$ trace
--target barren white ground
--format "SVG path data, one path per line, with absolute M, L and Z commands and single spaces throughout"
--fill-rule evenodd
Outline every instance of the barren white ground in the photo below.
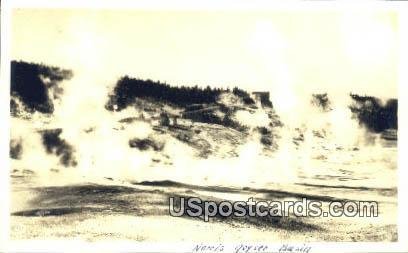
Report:
M 136 184 L 125 180 L 107 179 L 85 181 L 78 183 L 62 183 L 51 179 L 63 176 L 62 172 L 52 172 L 47 180 L 40 180 L 36 173 L 28 170 L 14 170 L 11 175 L 12 179 L 12 200 L 11 233 L 13 239 L 83 239 L 92 241 L 99 240 L 126 240 L 152 242 L 213 241 L 226 242 L 241 241 L 262 242 L 297 241 L 397 241 L 397 199 L 396 170 L 397 148 L 394 142 L 379 148 L 371 150 L 327 150 L 324 159 L 319 155 L 312 159 L 308 170 L 298 167 L 296 181 L 289 183 L 272 183 L 261 185 L 251 182 L 241 186 L 215 185 L 196 185 L 163 181 L 151 182 L 147 184 Z M 246 200 L 250 197 L 259 200 L 299 200 L 303 197 L 313 200 L 319 200 L 326 204 L 334 200 L 379 201 L 379 217 L 298 217 L 292 216 L 276 219 L 258 217 L 224 218 L 217 217 L 209 222 L 205 222 L 198 218 L 180 217 L 171 217 L 168 213 L 168 200 L 169 196 L 196 196 L 209 200 Z M 271 178 L 281 176 L 272 173 Z

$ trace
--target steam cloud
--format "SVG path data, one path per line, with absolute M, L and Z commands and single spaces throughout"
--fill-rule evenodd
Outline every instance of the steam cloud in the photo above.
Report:
M 197 157 L 194 148 L 167 132 L 158 135 L 152 124 L 145 120 L 136 120 L 127 124 L 122 123 L 124 119 L 144 115 L 145 112 L 136 106 L 129 106 L 120 111 L 106 110 L 106 103 L 114 90 L 115 78 L 93 78 L 89 72 L 79 73 L 39 65 L 13 61 L 12 69 L 16 71 L 12 79 L 12 109 L 11 156 L 14 168 L 36 171 L 40 179 L 50 184 L 111 179 L 128 181 L 163 180 L 171 180 L 197 184 L 217 185 L 222 184 L 241 186 L 276 183 L 299 182 L 311 171 L 320 166 L 320 160 L 336 161 L 336 156 L 346 156 L 350 159 L 360 159 L 365 162 L 381 153 L 381 145 L 380 134 L 374 132 L 359 114 L 350 110 L 350 106 L 356 102 L 350 94 L 330 94 L 299 97 L 299 107 L 294 108 L 290 115 L 280 114 L 279 110 L 273 112 L 278 119 L 273 122 L 269 113 L 262 107 L 252 110 L 237 110 L 231 117 L 248 129 L 249 136 L 243 144 L 236 145 L 236 156 L 222 158 L 210 155 L 207 159 Z M 265 144 L 261 141 L 271 125 L 273 136 L 270 140 L 277 148 L 265 152 Z M 384 111 L 391 106 L 395 117 L 391 120 L 396 121 L 396 105 L 378 103 L 374 105 Z M 361 152 L 356 155 L 349 152 L 357 149 Z M 34 76 L 27 76 L 26 71 L 30 71 Z M 385 164 L 389 161 L 383 159 L 379 161 Z M 367 110 L 365 106 L 356 109 Z M 150 140 L 141 143 L 136 140 Z M 395 168 L 392 164 L 385 167 Z M 58 170 L 60 174 L 53 173 Z M 334 152 L 340 150 L 346 152 Z

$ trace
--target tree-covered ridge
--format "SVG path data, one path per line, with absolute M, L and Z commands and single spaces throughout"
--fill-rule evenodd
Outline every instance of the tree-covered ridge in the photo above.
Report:
M 390 99 L 383 105 L 379 99 L 375 97 L 369 96 L 363 96 L 355 94 L 350 94 L 350 95 L 354 102 L 354 104 L 350 105 L 349 108 L 359 121 L 359 123 L 365 126 L 372 131 L 377 132 L 381 132 L 387 129 L 398 129 L 398 99 Z
M 192 104 L 216 103 L 220 94 L 224 92 L 230 92 L 230 89 L 212 88 L 208 86 L 205 88 L 201 88 L 197 86 L 171 86 L 165 83 L 157 82 L 150 80 L 145 80 L 124 76 L 117 82 L 112 94 L 110 96 L 106 108 L 109 110 L 113 110 L 115 105 L 117 110 L 121 110 L 132 104 L 135 100 L 135 98 L 151 98 L 156 100 L 173 104 L 178 106 L 185 107 Z M 253 102 L 248 93 L 238 88 L 234 88 L 233 91 L 234 94 L 243 98 L 245 102 Z
M 28 112 L 32 112 L 37 111 L 43 113 L 52 113 L 54 110 L 54 106 L 50 95 L 53 95 L 56 99 L 62 92 L 62 88 L 58 87 L 58 83 L 63 80 L 70 79 L 73 75 L 72 71 L 63 69 L 57 67 L 47 66 L 42 64 L 30 63 L 22 61 L 11 61 L 11 99 L 10 104 L 12 113 L 17 108 L 17 103 L 13 97 L 17 98 L 21 101 Z M 53 93 L 48 92 L 53 88 Z

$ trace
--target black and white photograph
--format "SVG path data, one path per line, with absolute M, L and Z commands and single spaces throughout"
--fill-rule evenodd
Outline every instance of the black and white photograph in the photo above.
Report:
M 399 85 L 401 68 L 401 13 L 395 8 L 367 8 L 313 8 L 313 4 L 301 3 L 305 8 L 276 8 L 260 5 L 238 8 L 231 3 L 225 6 L 178 8 L 167 3 L 164 8 L 118 5 L 103 6 L 19 6 L 2 9 L 2 92 L 2 107 L 7 110 L 5 148 L 3 174 L 8 183 L 3 191 L 9 204 L 6 227 L 10 243 L 23 242 L 25 252 L 33 252 L 41 241 L 60 241 L 55 250 L 65 252 L 64 242 L 82 242 L 88 245 L 103 243 L 145 245 L 141 248 L 131 246 L 126 252 L 163 252 L 247 252 L 321 252 L 316 243 L 381 243 L 363 252 L 390 250 L 402 252 L 400 248 L 382 247 L 403 242 L 399 228 L 401 192 L 399 186 L 402 167 L 398 162 L 399 150 L 399 97 L 403 90 Z M 358 248 L 348 248 L 341 252 L 360 252 Z M 160 243 L 160 248 L 146 247 Z M 46 243 L 38 249 L 48 249 Z

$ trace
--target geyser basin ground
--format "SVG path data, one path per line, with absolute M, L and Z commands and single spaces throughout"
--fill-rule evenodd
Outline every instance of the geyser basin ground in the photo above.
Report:
M 348 159 L 351 151 L 336 151 L 337 157 L 342 157 L 344 161 L 336 160 L 337 164 L 332 161 L 316 159 L 307 174 L 302 174 L 294 183 L 272 183 L 264 185 L 233 186 L 196 185 L 166 181 L 154 181 L 143 183 L 128 182 L 112 179 L 106 179 L 77 183 L 53 183 L 48 179 L 46 187 L 32 171 L 15 170 L 12 174 L 12 198 L 11 235 L 13 239 L 84 239 L 92 241 L 110 239 L 150 242 L 215 241 L 243 241 L 258 242 L 301 241 L 305 242 L 326 241 L 397 241 L 397 205 L 396 170 L 392 168 L 381 168 L 386 157 L 396 157 L 396 147 L 384 147 L 382 155 L 365 161 Z M 206 222 L 198 218 L 184 217 L 171 217 L 168 210 L 169 196 L 181 197 L 198 197 L 212 201 L 231 200 L 246 200 L 250 197 L 259 200 L 300 200 L 304 197 L 309 199 L 322 201 L 323 206 L 332 200 L 377 201 L 379 206 L 379 217 L 300 217 L 290 216 L 275 220 L 265 217 L 222 218 L 218 217 Z M 55 177 L 64 172 L 53 172 Z

